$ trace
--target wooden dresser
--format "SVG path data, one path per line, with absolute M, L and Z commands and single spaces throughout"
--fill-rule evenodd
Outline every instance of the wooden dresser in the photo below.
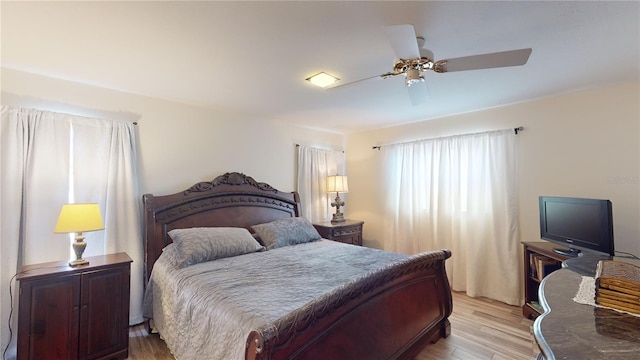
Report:
M 329 221 L 316 223 L 313 224 L 316 229 L 323 238 L 345 243 L 362 246 L 362 232 L 364 221 L 352 220 L 347 219 L 343 222 L 337 223 L 333 223 Z
M 125 252 L 101 256 L 86 257 L 90 264 L 72 268 L 68 266 L 68 261 L 53 262 L 24 266 L 16 278 L 20 281 L 19 292 L 17 360 L 28 359 L 124 359 L 128 357 L 128 337 L 131 258 Z

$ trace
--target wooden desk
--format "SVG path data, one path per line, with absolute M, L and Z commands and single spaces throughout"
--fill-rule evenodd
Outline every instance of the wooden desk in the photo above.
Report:
M 545 313 L 537 318 L 534 324 L 534 336 L 541 352 L 539 359 L 553 360 L 558 359 L 577 359 L 581 360 L 600 359 L 614 360 L 621 359 L 640 359 L 640 318 L 611 310 L 577 303 L 572 300 L 579 288 L 583 276 L 593 276 L 591 270 L 598 259 L 570 259 L 577 266 L 573 269 L 566 267 L 550 274 L 541 282 L 539 297 Z

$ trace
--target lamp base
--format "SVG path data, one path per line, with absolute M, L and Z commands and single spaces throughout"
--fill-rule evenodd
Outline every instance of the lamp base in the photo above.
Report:
M 90 262 L 84 259 L 80 258 L 69 262 L 69 266 L 74 267 L 80 266 L 83 265 L 88 265 L 89 263 Z
M 331 203 L 331 207 L 336 207 L 336 211 L 333 215 L 331 222 L 332 223 L 340 223 L 345 221 L 343 214 L 340 210 L 340 207 L 345 205 L 345 202 L 340 199 L 339 194 L 337 191 L 335 201 Z
M 72 247 L 74 251 L 76 256 L 76 260 L 70 261 L 69 266 L 73 267 L 88 264 L 90 262 L 82 258 L 82 255 L 85 249 L 87 244 L 84 240 L 84 236 L 81 232 L 77 232 L 75 242 L 72 243 Z

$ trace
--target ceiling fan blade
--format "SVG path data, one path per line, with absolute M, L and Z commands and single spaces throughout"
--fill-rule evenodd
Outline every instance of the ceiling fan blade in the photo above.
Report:
M 421 47 L 420 49 L 419 47 L 420 57 L 422 57 L 433 60 L 434 59 L 434 55 L 432 51 Z
M 532 51 L 531 47 L 530 48 L 522 49 L 484 54 L 442 60 L 446 62 L 443 67 L 444 72 L 448 72 L 472 70 L 492 68 L 516 66 L 525 65 Z
M 419 58 L 420 54 L 413 25 L 396 25 L 394 26 L 386 26 L 385 31 L 396 56 L 401 59 L 410 59 Z
M 415 83 L 407 87 L 407 88 L 412 105 L 418 105 L 426 102 L 429 98 L 429 94 L 427 85 L 425 81 L 420 81 L 422 82 Z

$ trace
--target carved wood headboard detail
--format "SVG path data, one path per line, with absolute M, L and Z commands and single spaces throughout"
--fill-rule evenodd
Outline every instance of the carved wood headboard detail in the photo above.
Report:
M 282 192 L 265 183 L 257 181 L 251 177 L 237 172 L 230 172 L 219 176 L 209 182 L 200 182 L 178 193 L 158 196 L 151 194 L 143 194 L 144 214 L 143 222 L 145 262 L 145 285 L 149 278 L 154 264 L 160 255 L 164 247 L 172 242 L 167 232 L 176 228 L 207 227 L 243 227 L 251 231 L 251 226 L 276 220 L 282 218 L 300 216 L 300 201 L 297 192 Z

